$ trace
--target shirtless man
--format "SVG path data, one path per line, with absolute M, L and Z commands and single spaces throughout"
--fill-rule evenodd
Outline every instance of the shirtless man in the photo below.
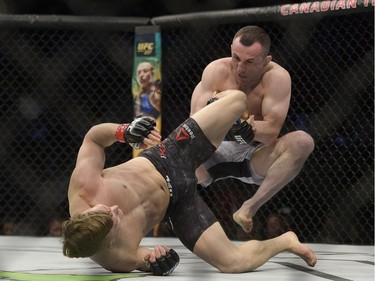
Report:
M 159 245 L 150 250 L 140 246 L 141 240 L 155 225 L 163 220 L 170 221 L 176 235 L 189 250 L 222 272 L 244 272 L 254 270 L 279 253 L 288 251 L 302 258 L 310 266 L 314 266 L 317 260 L 312 250 L 301 243 L 292 231 L 270 240 L 262 241 L 249 241 L 237 246 L 231 242 L 211 211 L 197 193 L 195 173 L 196 168 L 211 156 L 237 118 L 245 111 L 246 97 L 244 93 L 238 90 L 229 90 L 218 94 L 219 99 L 193 115 L 179 126 L 167 139 L 160 143 L 160 136 L 152 118 L 142 117 L 135 120 L 130 124 L 120 124 L 106 123 L 93 126 L 86 135 L 78 154 L 76 165 L 71 177 L 68 194 L 71 218 L 63 223 L 63 253 L 69 257 L 88 257 L 108 270 L 115 272 L 129 272 L 134 270 L 151 271 L 157 275 L 169 275 L 177 265 L 179 260 L 178 255 L 171 249 Z M 105 149 L 117 141 L 126 142 L 134 147 L 154 146 L 141 152 L 139 156 L 117 166 L 105 168 Z
M 293 131 L 279 138 L 280 132 L 288 112 L 291 95 L 291 79 L 288 71 L 273 61 L 269 52 L 271 43 L 268 34 L 262 29 L 256 26 L 247 26 L 240 29 L 235 35 L 231 47 L 231 57 L 224 58 L 213 61 L 204 69 L 201 80 L 194 90 L 191 101 L 191 115 L 203 108 L 214 95 L 214 93 L 230 89 L 239 89 L 247 95 L 247 106 L 246 111 L 250 118 L 246 120 L 250 126 L 247 130 L 242 130 L 240 135 L 235 139 L 229 137 L 229 141 L 224 141 L 210 160 L 204 163 L 197 171 L 198 183 L 205 186 L 219 179 L 230 177 L 236 178 L 246 183 L 260 185 L 254 196 L 243 203 L 240 209 L 233 214 L 233 219 L 242 227 L 245 232 L 251 232 L 253 225 L 252 218 L 260 207 L 272 197 L 288 183 L 298 175 L 305 161 L 314 149 L 314 142 L 311 136 L 303 131 Z M 238 130 L 238 124 L 230 130 Z

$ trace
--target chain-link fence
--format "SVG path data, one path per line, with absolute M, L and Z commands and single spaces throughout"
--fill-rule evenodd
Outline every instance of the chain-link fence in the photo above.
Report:
M 257 187 L 234 180 L 223 180 L 204 189 L 199 189 L 206 202 L 211 206 L 231 239 L 266 238 L 266 223 L 270 214 L 288 214 L 288 226 L 296 231 L 303 241 L 340 243 L 373 244 L 373 90 L 374 65 L 373 60 L 373 11 L 368 12 L 331 15 L 326 17 L 294 17 L 264 21 L 239 20 L 234 24 L 203 25 L 196 19 L 187 27 L 166 27 L 160 22 L 162 38 L 163 110 L 162 133 L 165 137 L 189 115 L 191 93 L 198 82 L 203 69 L 211 60 L 230 55 L 230 44 L 235 31 L 246 24 L 259 25 L 269 32 L 273 44 L 271 50 L 274 60 L 289 70 L 293 82 L 291 107 L 282 134 L 299 128 L 308 132 L 315 138 L 316 148 L 297 177 L 259 210 L 254 219 L 254 230 L 251 235 L 245 234 L 231 219 L 232 213 L 255 192 Z M 4 222 L 15 222 L 17 226 L 15 234 L 46 235 L 50 218 L 68 216 L 66 195 L 69 178 L 75 162 L 76 154 L 85 132 L 94 124 L 102 122 L 124 122 L 133 119 L 133 110 L 131 88 L 134 34 L 133 29 L 124 31 L 96 22 L 100 29 L 76 29 L 73 25 L 67 27 L 36 27 L 32 24 L 8 27 L 0 25 L 0 43 L 1 133 L 0 166 L 1 216 Z M 130 148 L 121 144 L 108 148 L 107 166 L 117 164 L 132 157 Z
M 256 190 L 257 186 L 246 185 L 236 180 L 225 180 L 200 191 L 220 219 L 228 235 L 233 239 L 266 238 L 267 222 L 270 214 L 277 213 L 288 217 L 288 225 L 297 232 L 303 241 L 341 243 L 373 243 L 373 57 L 373 13 L 331 16 L 319 19 L 312 17 L 274 21 L 248 22 L 262 27 L 269 32 L 273 44 L 271 50 L 274 60 L 289 70 L 293 81 L 292 98 L 289 115 L 282 133 L 298 129 L 308 131 L 315 139 L 316 147 L 299 176 L 259 210 L 255 217 L 254 231 L 248 236 L 232 221 L 232 214 L 241 206 L 242 202 L 251 197 Z M 166 99 L 163 112 L 166 120 L 174 120 L 175 123 L 166 122 L 165 131 L 169 131 L 187 116 L 190 94 L 199 80 L 203 69 L 211 60 L 230 55 L 230 45 L 234 34 L 244 23 L 236 25 L 199 26 L 187 28 L 183 30 L 171 28 L 163 32 L 164 75 Z

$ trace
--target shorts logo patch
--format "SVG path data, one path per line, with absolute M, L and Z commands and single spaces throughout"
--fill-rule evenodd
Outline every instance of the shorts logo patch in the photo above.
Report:
M 167 158 L 165 145 L 163 144 L 158 145 L 159 147 L 159 153 L 160 157 L 165 159 L 166 158 Z
M 173 193 L 172 192 L 173 188 L 170 182 L 170 180 L 168 176 L 169 175 L 166 175 L 166 179 L 168 188 L 169 189 L 170 197 L 173 197 Z
M 189 139 L 189 135 L 187 131 L 183 128 L 181 128 L 178 133 L 177 132 L 176 139 L 177 141 L 181 141 Z

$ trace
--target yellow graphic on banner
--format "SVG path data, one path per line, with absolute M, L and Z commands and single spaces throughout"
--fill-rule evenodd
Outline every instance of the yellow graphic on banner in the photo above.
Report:
M 139 43 L 137 47 L 137 54 L 149 55 L 153 54 L 154 50 L 154 43 L 152 42 L 147 42 L 145 43 Z
M 161 68 L 161 39 L 159 27 L 155 26 L 148 26 L 146 27 L 137 27 L 135 30 L 135 44 L 134 61 L 132 85 L 134 112 L 134 118 L 145 116 L 151 117 L 156 120 L 157 127 L 161 132 L 161 111 L 162 91 Z M 133 149 L 133 157 L 136 157 L 142 150 Z

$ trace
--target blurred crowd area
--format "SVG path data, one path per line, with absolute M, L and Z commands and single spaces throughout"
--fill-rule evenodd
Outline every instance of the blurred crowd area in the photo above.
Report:
M 302 1 L 289 1 L 285 0 L 281 1 L 263 0 L 182 0 L 178 1 L 172 0 L 160 0 L 156 1 L 144 0 L 86 0 L 30 0 L 26 1 L 22 0 L 0 0 L 0 12 L 12 14 L 45 14 L 68 15 L 89 15 L 112 16 L 139 17 L 154 17 L 164 15 L 199 12 L 204 11 L 216 11 L 234 9 L 256 7 L 289 3 L 297 3 Z
M 19 236 L 41 236 L 58 237 L 62 237 L 62 224 L 65 219 L 58 217 L 49 217 L 48 222 L 44 225 L 37 225 L 32 219 L 32 217 L 28 217 L 23 219 L 16 217 L 3 217 L 1 224 L 0 235 Z
M 199 191 L 212 209 L 231 239 L 263 239 L 289 229 L 295 230 L 304 242 L 374 244 L 374 175 L 373 140 L 374 109 L 373 13 L 353 14 L 307 19 L 302 21 L 293 18 L 280 21 L 250 22 L 261 26 L 271 34 L 273 59 L 290 71 L 293 82 L 291 108 L 282 133 L 297 129 L 308 131 L 316 141 L 315 150 L 296 179 L 286 187 L 256 214 L 254 231 L 250 234 L 243 233 L 230 217 L 242 202 L 253 194 L 256 188 L 232 181 L 226 181 Z M 85 133 L 94 124 L 105 122 L 125 123 L 134 117 L 132 93 L 134 33 L 108 30 L 86 30 L 43 28 L 8 28 L 2 25 L 0 35 L 0 84 L 2 101 L 0 105 L 0 194 L 2 234 L 23 235 L 49 235 L 53 219 L 60 221 L 69 217 L 66 195 L 70 174 L 74 166 L 77 151 Z M 193 28 L 162 29 L 162 133 L 164 138 L 189 115 L 190 96 L 205 66 L 214 59 L 230 55 L 230 44 L 235 31 L 246 23 L 213 26 L 200 26 L 197 22 Z M 130 158 L 132 154 L 130 146 L 116 144 L 107 151 L 107 166 L 118 164 Z M 165 225 L 159 225 L 150 235 L 172 235 Z

